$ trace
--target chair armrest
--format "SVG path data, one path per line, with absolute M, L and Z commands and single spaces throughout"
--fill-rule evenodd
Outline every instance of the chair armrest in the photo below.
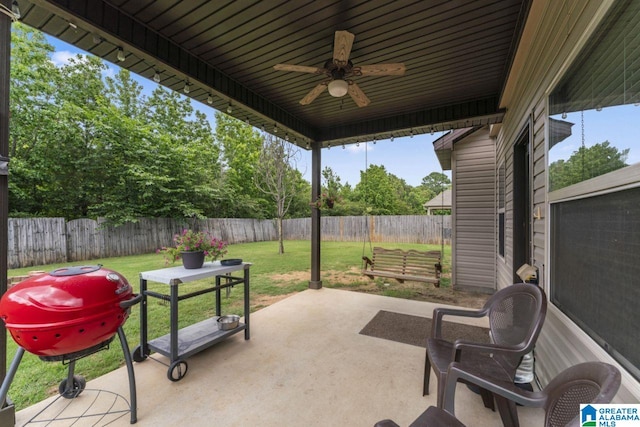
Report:
M 432 321 L 432 326 L 431 337 L 441 339 L 441 330 L 443 318 L 446 315 L 450 316 L 465 317 L 478 318 L 486 316 L 489 311 L 485 309 L 475 310 L 471 310 L 455 309 L 442 307 L 438 307 L 433 310 Z
M 484 343 L 468 341 L 459 339 L 454 342 L 452 351 L 451 360 L 458 362 L 461 360 L 462 353 L 468 353 L 472 352 L 478 354 L 478 353 L 491 354 L 492 356 L 509 354 L 517 356 L 521 356 L 528 352 L 527 347 L 523 346 L 507 346 L 491 343 Z
M 489 353 L 503 353 L 522 354 L 526 353 L 526 347 L 522 346 L 508 346 L 491 343 L 485 343 L 469 341 L 467 340 L 458 339 L 454 342 L 453 347 L 454 355 L 458 356 L 461 351 L 471 351 Z M 457 357 L 453 360 L 458 361 Z
M 491 392 L 511 400 L 524 406 L 541 408 L 546 404 L 547 397 L 544 393 L 535 391 L 531 392 L 520 388 L 511 382 L 492 379 L 479 370 L 453 361 L 449 366 L 446 378 L 443 407 L 446 411 L 455 415 L 455 390 L 457 382 L 461 380 L 474 384 Z
M 362 258 L 365 263 L 365 270 L 367 265 L 373 265 L 373 263 L 371 259 L 366 256 L 363 256 Z

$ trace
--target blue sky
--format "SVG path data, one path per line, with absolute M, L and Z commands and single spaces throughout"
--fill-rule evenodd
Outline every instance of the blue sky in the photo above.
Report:
M 394 141 L 386 140 L 377 141 L 376 145 L 372 143 L 346 146 L 343 150 L 341 146 L 322 150 L 322 162 L 323 168 L 329 166 L 340 177 L 343 184 L 348 183 L 354 186 L 360 181 L 360 171 L 366 169 L 366 165 L 383 165 L 387 171 L 403 179 L 411 186 L 418 186 L 423 178 L 433 172 L 443 172 L 438 161 L 433 148 L 433 141 L 443 134 L 437 134 L 433 135 L 427 134 L 412 137 L 395 138 Z M 56 48 L 51 58 L 54 63 L 59 66 L 67 62 L 70 57 L 86 53 L 73 46 L 52 37 L 47 36 L 47 40 Z M 301 156 L 298 167 L 309 181 L 311 172 L 311 152 L 306 150 L 301 150 Z M 213 129 L 215 129 L 215 110 L 209 106 L 196 101 L 192 100 L 192 106 L 203 113 L 208 117 Z M 158 84 L 151 80 L 132 74 L 133 78 L 144 87 L 143 94 L 148 96 Z M 105 71 L 105 75 L 115 75 L 118 66 L 105 61 L 109 69 Z M 450 177 L 450 171 L 443 171 Z
M 630 149 L 626 164 L 634 164 L 640 162 L 640 141 L 637 136 L 637 125 L 640 109 L 638 105 L 628 104 L 603 108 L 599 111 L 593 109 L 584 111 L 584 131 L 582 125 L 582 117 L 580 112 L 568 113 L 564 120 L 560 115 L 554 116 L 554 118 L 572 123 L 571 136 L 555 146 L 549 151 L 549 161 L 553 162 L 560 159 L 568 160 L 574 152 L 578 150 L 582 143 L 583 133 L 585 148 L 607 141 L 619 150 Z

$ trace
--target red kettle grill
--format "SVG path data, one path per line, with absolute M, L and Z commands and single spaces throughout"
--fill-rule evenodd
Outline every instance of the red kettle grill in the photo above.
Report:
M 115 271 L 104 268 L 100 265 L 59 268 L 51 272 L 31 277 L 9 289 L 0 300 L 0 317 L 19 348 L 0 390 L 0 405 L 4 404 L 7 391 L 25 350 L 38 356 L 43 360 L 69 362 L 69 376 L 60 383 L 59 392 L 65 398 L 76 398 L 84 388 L 86 381 L 73 373 L 76 360 L 108 347 L 115 335 L 119 334 L 129 374 L 131 398 L 132 423 L 135 423 L 135 382 L 130 354 L 122 327 L 129 315 L 131 307 L 141 301 L 141 296 L 135 294 L 125 277 Z

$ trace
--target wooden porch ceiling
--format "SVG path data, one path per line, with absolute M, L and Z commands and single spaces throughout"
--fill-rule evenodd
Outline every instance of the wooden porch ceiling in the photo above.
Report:
M 24 23 L 150 79 L 159 71 L 162 85 L 181 92 L 187 80 L 190 84 L 189 97 L 206 104 L 210 96 L 214 108 L 225 112 L 231 102 L 232 115 L 272 133 L 277 126 L 279 136 L 286 135 L 301 148 L 320 140 L 323 146 L 422 133 L 501 122 L 504 112 L 499 109 L 499 102 L 529 8 L 531 0 L 205 0 L 18 0 Z M 275 71 L 272 66 L 281 63 L 320 67 L 332 56 L 335 30 L 346 30 L 356 35 L 350 58 L 355 65 L 402 62 L 407 68 L 404 76 L 362 76 L 353 78 L 371 100 L 370 106 L 358 108 L 349 96 L 334 99 L 326 91 L 308 106 L 298 102 L 324 78 L 320 75 Z M 118 61 L 118 47 L 124 48 L 125 61 Z

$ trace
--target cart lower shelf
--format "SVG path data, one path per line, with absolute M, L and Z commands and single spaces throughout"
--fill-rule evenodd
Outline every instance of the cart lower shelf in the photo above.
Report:
M 244 330 L 247 326 L 243 323 L 239 323 L 237 328 L 229 330 L 218 330 L 218 316 L 213 317 L 178 330 L 178 334 L 177 359 L 187 358 L 219 342 L 232 335 Z M 170 333 L 149 341 L 148 345 L 150 349 L 170 358 L 171 356 Z
M 220 316 L 215 316 L 210 318 L 178 330 L 178 342 L 175 355 L 171 355 L 171 334 L 167 334 L 158 338 L 148 341 L 148 347 L 150 351 L 154 351 L 164 356 L 168 357 L 171 361 L 167 375 L 170 380 L 174 381 L 178 381 L 184 377 L 188 368 L 187 362 L 183 360 L 199 352 L 220 342 L 233 335 L 245 330 L 247 328 L 245 323 L 239 323 L 236 328 L 228 330 L 219 330 L 217 320 Z M 134 361 L 143 361 L 148 354 L 144 355 L 140 354 L 142 348 L 138 347 L 134 350 Z

